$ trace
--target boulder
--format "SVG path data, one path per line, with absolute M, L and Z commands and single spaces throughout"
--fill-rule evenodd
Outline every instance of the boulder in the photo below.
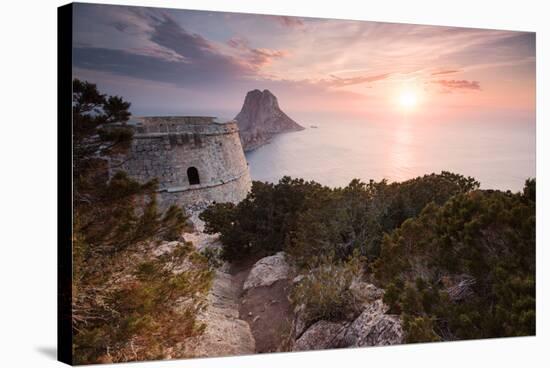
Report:
M 302 350 L 312 350 L 338 348 L 391 345 L 403 343 L 404 336 L 399 315 L 385 315 L 388 308 L 379 298 L 373 302 L 368 304 L 359 316 L 351 322 L 339 322 L 319 321 L 309 327 L 295 342 L 293 350 L 297 351 Z
M 383 290 L 378 288 L 372 284 L 357 280 L 353 280 L 351 284 L 349 289 L 357 303 L 364 305 L 371 303 L 378 299 L 382 298 L 384 294 Z
M 244 284 L 243 288 L 246 292 L 249 289 L 257 287 L 269 286 L 277 281 L 290 278 L 290 265 L 285 261 L 285 252 L 279 252 L 277 254 L 263 258 L 256 262 L 252 268 Z
M 363 311 L 347 328 L 339 342 L 340 347 L 354 347 L 371 346 L 392 345 L 402 343 L 404 335 L 401 324 L 400 317 L 396 315 L 388 315 L 384 313 L 389 309 L 380 299 L 369 304 Z
M 293 347 L 294 351 L 327 349 L 338 347 L 340 344 L 340 339 L 346 328 L 346 324 L 344 323 L 324 321 L 318 321 L 308 328 L 295 343 Z
M 300 304 L 294 308 L 294 324 L 293 322 L 294 329 L 294 336 L 295 338 L 299 338 L 307 328 L 306 321 L 304 316 L 305 306 L 304 304 Z

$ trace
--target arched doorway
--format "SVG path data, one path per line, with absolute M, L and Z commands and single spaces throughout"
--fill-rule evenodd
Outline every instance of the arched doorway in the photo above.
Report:
M 190 186 L 191 185 L 195 185 L 200 184 L 200 180 L 198 171 L 196 167 L 189 167 L 187 170 L 187 174 Z

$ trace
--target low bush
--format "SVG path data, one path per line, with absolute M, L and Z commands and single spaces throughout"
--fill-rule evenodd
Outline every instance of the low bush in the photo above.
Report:
M 73 314 L 75 335 L 73 343 L 75 362 L 81 364 L 134 361 L 166 358 L 169 349 L 172 357 L 184 357 L 183 352 L 172 348 L 203 331 L 203 325 L 196 320 L 197 313 L 205 306 L 206 294 L 210 287 L 212 276 L 205 258 L 196 252 L 190 243 L 185 243 L 160 256 L 146 259 L 141 254 L 138 258 L 127 250 L 112 259 L 101 270 L 107 274 L 83 279 L 75 295 Z M 177 269 L 185 264 L 184 272 Z
M 470 192 L 480 185 L 472 178 L 446 172 L 411 179 L 401 183 L 389 183 L 385 181 L 364 183 L 353 179 L 347 187 L 331 189 L 315 182 L 285 177 L 276 184 L 254 182 L 250 194 L 237 205 L 225 203 L 212 205 L 200 215 L 206 225 L 205 230 L 209 233 L 219 233 L 223 247 L 222 258 L 232 260 L 251 254 L 265 256 L 283 250 L 292 256 L 300 267 L 312 267 L 322 257 L 331 254 L 338 260 L 345 260 L 355 251 L 373 261 L 378 257 L 384 233 L 392 231 L 407 219 L 418 215 L 428 203 L 442 204 L 454 195 Z
M 376 278 L 386 290 L 384 299 L 394 313 L 401 313 L 409 342 L 533 335 L 535 331 L 535 181 L 528 180 L 523 193 L 492 191 L 478 191 L 457 195 L 441 206 L 433 204 L 426 207 L 418 217 L 406 220 L 400 227 L 384 238 L 380 257 L 373 265 Z
M 344 320 L 356 315 L 359 311 L 350 288 L 352 281 L 360 275 L 361 271 L 361 264 L 358 257 L 353 257 L 344 262 L 336 262 L 330 257 L 324 257 L 321 263 L 315 268 L 308 271 L 303 278 L 294 286 L 291 296 L 292 303 L 296 306 L 301 306 L 302 310 L 302 317 L 307 326 L 308 326 L 320 320 L 326 320 L 333 321 Z
M 220 248 L 207 247 L 200 252 L 202 256 L 204 256 L 207 261 L 209 267 L 213 270 L 218 268 L 222 266 L 223 262 L 222 258 L 221 257 L 222 249 Z

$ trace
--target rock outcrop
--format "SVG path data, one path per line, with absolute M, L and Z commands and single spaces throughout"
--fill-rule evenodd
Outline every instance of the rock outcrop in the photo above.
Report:
M 259 261 L 255 263 L 244 283 L 243 290 L 247 290 L 251 288 L 269 286 L 277 281 L 289 278 L 290 268 L 289 264 L 285 261 L 285 252 L 278 252 L 277 254 L 260 259 Z
M 228 271 L 227 263 L 217 271 L 208 298 L 208 306 L 196 318 L 206 326 L 203 334 L 186 342 L 187 355 L 197 357 L 232 356 L 236 355 L 251 354 L 256 352 L 255 341 L 248 323 L 239 318 L 239 311 L 240 285 Z
M 241 110 L 235 118 L 239 128 L 241 141 L 244 151 L 250 151 L 266 143 L 275 135 L 280 133 L 303 130 L 305 129 L 285 114 L 280 108 L 276 97 L 268 90 L 261 91 L 256 89 L 248 92 Z
M 378 288 L 372 284 L 365 282 L 357 280 L 353 280 L 349 288 L 350 291 L 354 298 L 356 302 L 365 306 L 374 301 L 382 298 L 384 294 L 383 290 Z
M 338 341 L 338 347 L 353 347 L 376 346 L 399 344 L 403 342 L 403 332 L 401 324 L 400 317 L 396 315 L 389 315 L 385 314 L 388 308 L 381 300 L 377 300 L 368 305 L 359 316 L 352 322 Z
M 242 289 L 242 279 L 231 270 L 231 264 L 225 263 L 216 270 L 211 287 L 207 297 L 207 307 L 200 311 L 197 317 L 198 321 L 204 324 L 205 328 L 203 334 L 187 340 L 184 345 L 186 356 L 201 357 L 230 356 L 255 353 L 256 349 L 254 337 L 248 323 L 239 317 L 240 300 Z M 199 211 L 188 210 L 194 231 L 184 234 L 184 240 L 192 242 L 198 251 L 202 251 L 208 248 L 215 249 L 221 247 L 218 235 L 204 233 L 204 222 L 198 218 Z M 157 252 L 162 254 L 172 243 L 159 245 Z
M 313 350 L 336 348 L 340 345 L 341 336 L 346 331 L 346 324 L 342 323 L 325 321 L 319 321 L 314 324 L 305 332 L 302 335 L 294 344 L 294 351 Z
M 355 293 L 363 300 L 358 300 L 363 306 L 361 314 L 352 321 L 331 322 L 327 321 L 319 321 L 310 326 L 302 334 L 303 326 L 295 329 L 297 339 L 293 347 L 293 351 L 372 346 L 392 345 L 403 343 L 404 336 L 399 315 L 387 315 L 388 307 L 381 301 L 382 291 L 369 284 L 360 282 L 355 285 Z

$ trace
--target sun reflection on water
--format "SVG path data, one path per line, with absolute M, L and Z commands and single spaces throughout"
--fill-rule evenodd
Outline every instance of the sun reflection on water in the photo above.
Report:
M 398 181 L 405 180 L 410 177 L 414 163 L 413 137 L 412 124 L 410 121 L 404 120 L 398 123 L 397 123 L 393 130 L 393 140 L 391 145 L 388 149 L 388 160 L 387 167 L 392 169 L 391 181 Z

